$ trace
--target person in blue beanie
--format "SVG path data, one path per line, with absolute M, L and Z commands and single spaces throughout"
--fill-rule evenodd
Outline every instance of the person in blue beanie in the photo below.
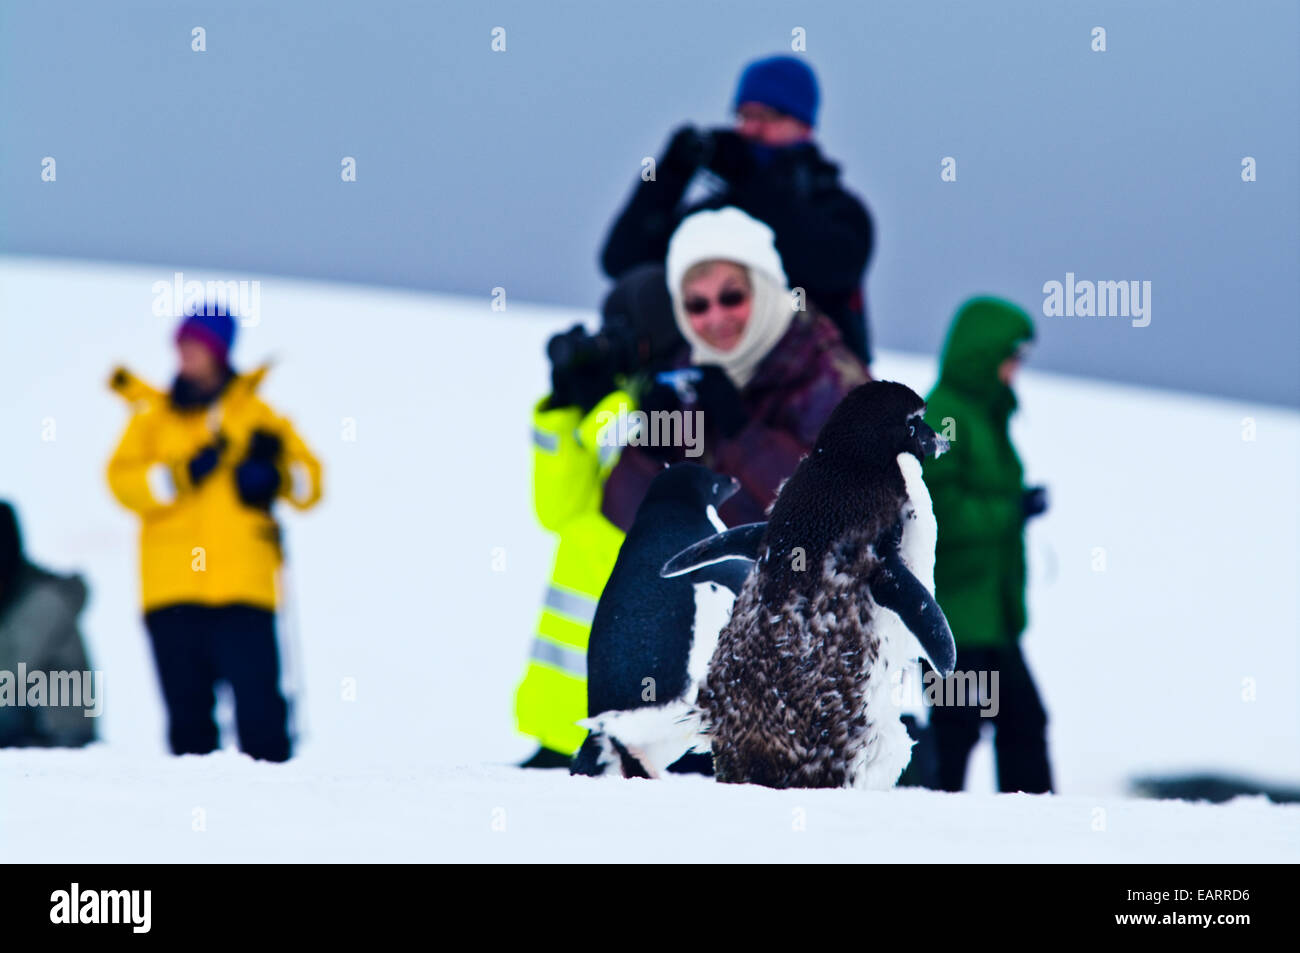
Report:
M 850 350 L 869 365 L 871 353 L 863 282 L 873 247 L 873 224 L 866 206 L 840 184 L 838 166 L 824 158 L 813 139 L 820 99 L 816 77 L 802 57 L 786 55 L 755 60 L 743 70 L 733 101 L 734 127 L 702 130 L 688 124 L 677 128 L 656 164 L 654 178 L 643 177 L 609 231 L 601 255 L 602 270 L 615 279 L 640 264 L 664 262 L 669 239 L 683 218 L 698 210 L 735 206 L 773 229 L 791 288 L 803 288 L 809 299 L 832 319 Z

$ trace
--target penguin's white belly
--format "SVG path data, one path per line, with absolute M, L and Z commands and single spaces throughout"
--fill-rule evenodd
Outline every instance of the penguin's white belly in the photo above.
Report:
M 688 680 L 687 701 L 694 705 L 699 686 L 707 674 L 710 662 L 715 651 L 721 631 L 729 621 L 737 594 L 714 582 L 694 583 L 695 614 L 693 622 L 692 641 L 687 668 Z
M 908 647 L 900 648 L 898 640 L 887 633 L 882 639 L 878 656 L 868 673 L 864 693 L 864 701 L 869 727 L 864 744 L 851 761 L 849 771 L 851 787 L 874 790 L 892 788 L 910 760 L 913 742 L 901 720 L 903 698 L 899 679 L 906 668 L 915 663 Z
M 913 742 L 901 720 L 906 700 L 901 679 L 906 671 L 916 678 L 917 659 L 922 655 L 921 645 L 895 612 L 873 604 L 873 632 L 879 640 L 878 656 L 868 673 L 864 693 L 864 701 L 870 728 L 863 748 L 853 758 L 849 772 L 853 788 L 884 789 L 893 787 L 910 760 Z M 901 559 L 929 592 L 934 590 L 933 574 L 937 529 L 930 496 L 923 480 L 920 462 L 909 452 L 897 457 L 909 497 L 903 508 L 903 532 L 900 550 Z
M 904 506 L 904 530 L 900 550 L 900 554 L 904 562 L 922 584 L 933 594 L 935 551 L 937 540 L 937 524 L 934 516 L 931 498 L 922 476 L 921 463 L 911 453 L 902 453 L 897 460 L 904 478 L 908 499 Z
M 898 462 L 907 487 L 908 498 L 903 507 L 903 532 L 900 547 L 900 556 L 909 569 L 932 595 L 934 590 L 934 559 L 937 531 L 930 496 L 922 478 L 920 464 L 910 453 L 900 454 Z M 893 648 L 905 658 L 917 659 L 923 654 L 920 644 L 895 612 L 876 605 L 874 613 L 874 630 L 881 639 L 893 643 Z

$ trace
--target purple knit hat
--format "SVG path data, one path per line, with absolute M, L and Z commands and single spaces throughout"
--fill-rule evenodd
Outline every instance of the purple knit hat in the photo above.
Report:
M 186 317 L 178 327 L 175 338 L 177 342 L 187 339 L 195 340 L 204 345 L 224 364 L 229 364 L 229 353 L 233 344 L 236 328 L 235 320 L 223 306 L 209 304 Z

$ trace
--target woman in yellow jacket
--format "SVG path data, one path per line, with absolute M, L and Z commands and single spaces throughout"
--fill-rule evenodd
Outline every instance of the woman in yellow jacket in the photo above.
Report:
M 218 730 L 213 718 L 215 682 L 228 681 L 233 694 L 240 749 L 258 760 L 286 761 L 291 753 L 285 700 L 279 688 L 280 666 L 275 634 L 278 571 L 282 561 L 279 528 L 270 511 L 280 496 L 302 510 L 312 506 L 321 496 L 321 465 L 292 427 L 255 393 L 266 369 L 238 375 L 228 361 L 236 321 L 222 309 L 209 306 L 182 321 L 176 336 L 181 368 L 169 392 L 159 392 L 119 368 L 110 385 L 132 405 L 133 415 L 107 469 L 108 483 L 117 500 L 140 515 L 142 604 L 168 714 L 170 747 L 174 754 L 207 753 L 218 748 Z

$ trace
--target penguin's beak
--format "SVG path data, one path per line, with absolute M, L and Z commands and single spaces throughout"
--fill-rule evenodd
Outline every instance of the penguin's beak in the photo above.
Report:
M 720 505 L 734 495 L 740 488 L 740 482 L 733 477 L 715 474 L 718 479 L 712 484 L 711 493 L 715 504 Z
M 922 421 L 918 421 L 916 435 L 924 455 L 938 457 L 948 450 L 950 446 L 949 441 Z

